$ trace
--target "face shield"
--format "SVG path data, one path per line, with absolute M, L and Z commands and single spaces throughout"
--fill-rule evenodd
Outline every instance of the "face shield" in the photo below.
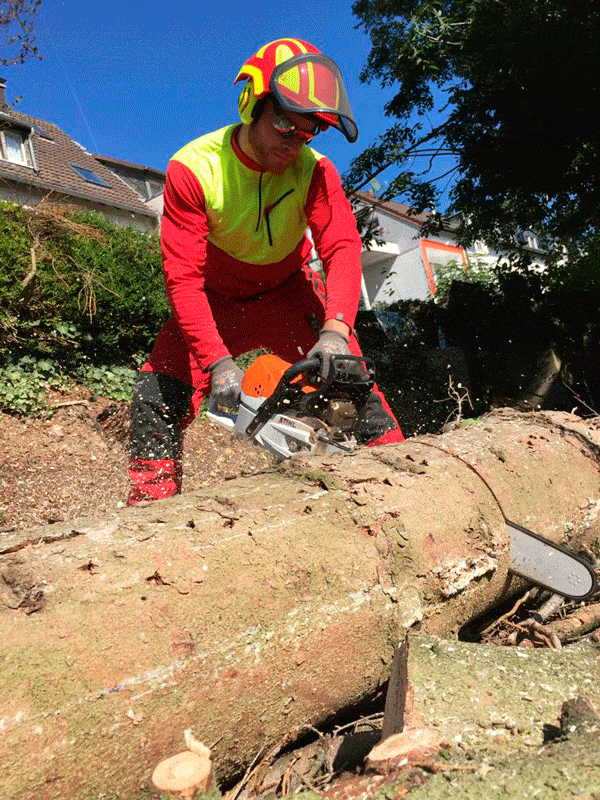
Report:
M 269 88 L 280 105 L 285 111 L 301 114 L 313 113 L 341 131 L 349 142 L 357 141 L 358 131 L 346 93 L 340 71 L 335 62 L 323 54 L 304 53 L 292 57 L 275 67 L 270 78 Z

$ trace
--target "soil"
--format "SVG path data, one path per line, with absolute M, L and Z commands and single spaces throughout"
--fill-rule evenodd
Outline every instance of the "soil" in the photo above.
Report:
M 129 488 L 127 469 L 127 441 L 129 421 L 129 405 L 100 398 L 94 399 L 85 389 L 67 395 L 53 395 L 49 399 L 54 408 L 49 415 L 31 418 L 0 414 L 0 533 L 102 514 L 126 504 Z M 248 443 L 236 440 L 228 432 L 205 420 L 198 419 L 187 429 L 184 446 L 184 491 L 208 486 L 243 475 L 261 471 L 272 463 L 271 457 L 264 451 Z

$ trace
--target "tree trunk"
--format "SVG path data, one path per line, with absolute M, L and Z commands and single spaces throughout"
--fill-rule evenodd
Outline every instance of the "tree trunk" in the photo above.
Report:
M 542 408 L 547 397 L 560 373 L 562 365 L 561 360 L 554 350 L 550 348 L 540 355 L 537 365 L 537 370 L 531 381 L 530 385 L 521 398 L 521 402 L 528 404 L 534 410 L 538 410 Z
M 217 779 L 230 781 L 259 751 L 373 694 L 388 677 L 393 650 L 411 625 L 446 637 L 515 589 L 508 577 L 509 543 L 502 514 L 557 541 L 594 543 L 597 538 L 600 484 L 595 425 L 569 415 L 497 413 L 471 426 L 444 435 L 415 438 L 400 445 L 362 449 L 349 456 L 290 461 L 265 474 L 246 477 L 148 506 L 124 509 L 107 518 L 56 525 L 3 536 L 0 545 L 0 650 L 2 661 L 0 700 L 0 796 L 6 800 L 90 799 L 103 792 L 127 800 L 135 798 L 158 761 L 181 750 L 186 728 L 212 749 Z

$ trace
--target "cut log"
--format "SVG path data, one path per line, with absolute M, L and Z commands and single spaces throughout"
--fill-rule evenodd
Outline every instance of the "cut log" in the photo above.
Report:
M 192 800 L 197 790 L 207 792 L 210 786 L 212 771 L 212 764 L 209 755 L 186 750 L 160 762 L 155 768 L 152 775 L 152 783 L 158 789 L 164 792 L 178 793 L 183 800 Z
M 398 445 L 360 450 L 349 456 L 290 461 L 271 472 L 244 478 L 151 505 L 115 511 L 112 516 L 3 535 L 0 544 L 0 651 L 3 664 L 0 697 L 0 796 L 5 800 L 80 800 L 102 794 L 132 800 L 149 781 L 155 764 L 179 750 L 184 729 L 211 747 L 217 780 L 230 782 L 262 751 L 370 696 L 388 679 L 393 651 L 412 625 L 446 637 L 524 585 L 509 578 L 509 542 L 502 514 L 565 545 L 594 544 L 598 536 L 600 470 L 597 458 L 598 420 L 586 423 L 569 415 L 502 413 L 442 436 L 417 438 Z

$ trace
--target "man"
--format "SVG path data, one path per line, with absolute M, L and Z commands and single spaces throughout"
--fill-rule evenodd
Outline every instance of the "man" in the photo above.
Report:
M 167 170 L 161 239 L 166 287 L 173 315 L 160 332 L 150 358 L 142 368 L 133 392 L 130 443 L 130 473 L 133 485 L 128 504 L 167 497 L 181 491 L 181 436 L 209 391 L 211 406 L 234 410 L 239 397 L 242 374 L 233 359 L 242 353 L 263 346 L 292 364 L 301 358 L 320 356 L 325 376 L 331 354 L 361 354 L 352 330 L 360 294 L 361 272 L 361 243 L 354 218 L 333 163 L 307 146 L 316 134 L 333 125 L 352 143 L 359 135 L 337 65 L 309 43 L 296 39 L 279 39 L 264 46 L 243 65 L 235 81 L 247 79 L 239 99 L 240 122 L 192 141 L 173 156 Z M 401 430 L 382 394 L 375 388 L 354 432 L 361 444 L 403 441 Z M 308 227 L 324 267 L 326 287 L 308 265 L 312 250 Z

